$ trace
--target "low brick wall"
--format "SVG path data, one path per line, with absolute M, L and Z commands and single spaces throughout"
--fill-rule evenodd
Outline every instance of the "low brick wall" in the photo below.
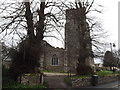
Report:
M 78 79 L 72 79 L 71 81 L 72 87 L 76 88 L 79 87 L 83 87 L 92 86 L 92 83 L 91 85 L 92 78 L 90 77 L 88 78 L 86 78 L 82 79 L 84 78 Z M 109 83 L 109 82 L 118 81 L 116 80 L 120 79 L 120 76 L 116 75 L 112 76 L 99 76 L 98 79 L 98 84 Z
M 43 74 L 39 73 L 35 74 L 37 73 L 32 73 L 34 74 L 24 74 L 20 77 L 18 77 L 18 82 L 22 83 L 20 84 L 29 85 L 38 85 L 42 83 L 43 83 Z

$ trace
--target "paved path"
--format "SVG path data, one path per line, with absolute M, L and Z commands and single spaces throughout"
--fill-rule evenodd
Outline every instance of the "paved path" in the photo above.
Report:
M 56 73 L 48 72 L 44 72 L 44 75 L 47 76 L 68 76 L 68 73 L 60 73 L 54 72 Z M 71 75 L 76 75 L 72 73 Z
M 95 86 L 87 87 L 90 88 L 120 88 L 120 81 L 116 81 L 114 82 L 108 83 Z
M 44 75 L 44 80 L 46 84 L 47 82 L 47 88 L 72 88 L 70 87 L 64 82 L 64 78 L 67 77 L 68 74 L 66 73 L 44 73 L 45 77 Z M 85 87 L 87 88 L 120 88 L 120 81 L 115 81 L 117 82 L 113 82 L 99 85 L 95 86 Z M 71 75 L 76 75 L 74 74 L 73 74 Z M 94 89 L 94 90 L 95 90 L 96 89 Z
M 44 80 L 47 85 L 48 88 L 71 88 L 64 82 L 64 78 L 67 77 L 68 74 L 66 73 L 54 73 L 48 72 L 44 72 Z M 72 74 L 70 75 L 74 75 L 76 74 Z
M 48 88 L 68 88 L 67 84 L 64 82 L 64 80 L 65 76 L 46 76 L 44 77 L 45 83 L 46 83 Z

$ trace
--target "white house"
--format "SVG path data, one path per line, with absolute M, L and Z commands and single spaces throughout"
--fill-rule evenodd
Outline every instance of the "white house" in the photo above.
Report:
M 95 66 L 98 67 L 102 67 L 103 65 L 103 57 L 95 57 L 94 60 Z

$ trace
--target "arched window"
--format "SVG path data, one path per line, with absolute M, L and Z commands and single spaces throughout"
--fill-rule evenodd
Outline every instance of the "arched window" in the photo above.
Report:
M 56 54 L 55 53 L 52 57 L 52 65 L 58 65 L 58 58 Z

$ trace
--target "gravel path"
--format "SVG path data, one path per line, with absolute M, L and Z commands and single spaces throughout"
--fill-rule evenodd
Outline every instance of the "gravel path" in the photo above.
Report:
M 47 85 L 47 88 L 70 88 L 70 86 L 69 86 L 64 82 L 64 78 L 68 76 L 68 73 L 54 73 L 48 72 L 44 72 L 44 80 Z M 70 75 L 74 75 L 76 74 L 72 74 Z
M 68 76 L 68 73 L 60 73 L 54 72 L 56 73 L 48 72 L 44 72 L 44 75 L 47 76 Z M 76 75 L 72 73 L 71 75 Z
M 46 83 L 48 88 L 69 88 L 65 82 L 64 81 L 65 76 L 45 76 L 44 79 L 45 83 Z

